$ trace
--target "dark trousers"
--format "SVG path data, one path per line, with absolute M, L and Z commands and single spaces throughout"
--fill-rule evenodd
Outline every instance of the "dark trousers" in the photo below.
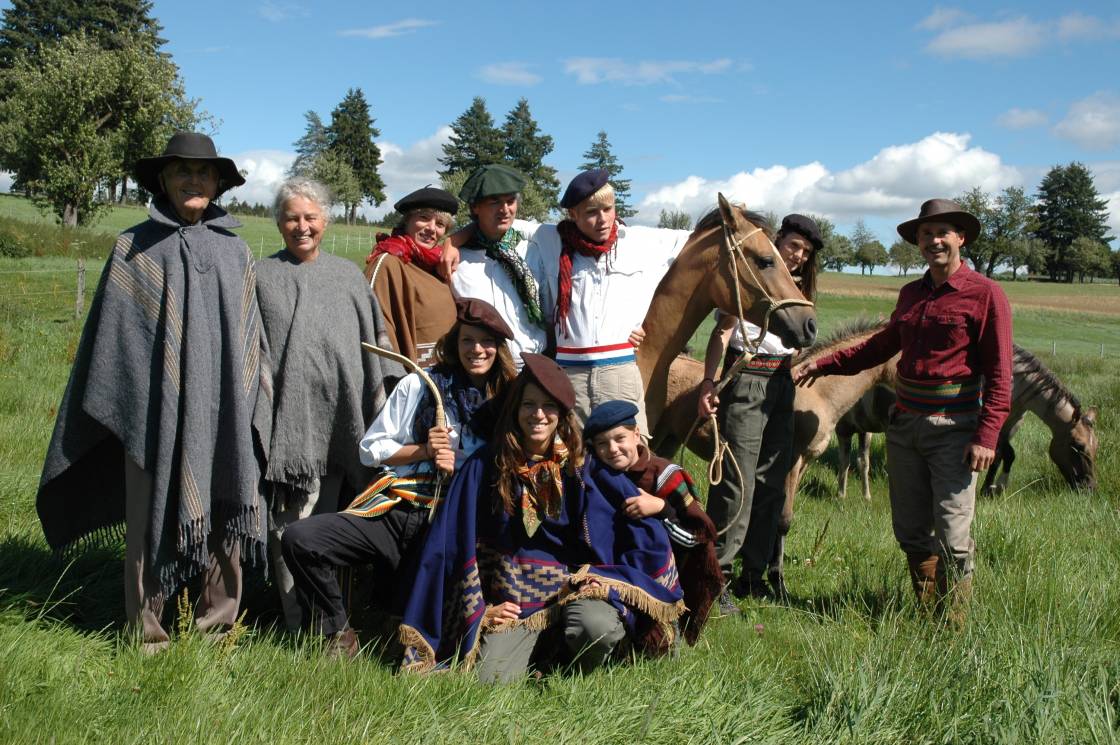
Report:
M 784 496 L 785 480 L 791 465 L 794 387 L 788 371 L 779 371 L 770 376 L 746 372 L 739 373 L 721 392 L 717 420 L 722 437 L 727 441 L 742 473 L 742 479 L 728 457 L 723 458 L 723 480 L 709 489 L 707 512 L 719 530 L 728 529 L 716 539 L 715 549 L 724 575 L 729 577 L 736 554 L 743 557 L 743 574 L 752 579 L 762 579 L 775 545 Z
M 281 549 L 286 563 L 293 577 L 301 609 L 304 615 L 303 624 L 325 635 L 332 635 L 348 628 L 348 621 L 343 596 L 336 574 L 336 568 L 372 564 L 380 585 L 377 591 L 389 596 L 393 591 L 395 575 L 403 559 L 425 530 L 428 518 L 428 510 L 403 500 L 384 515 L 369 518 L 340 513 L 315 515 L 296 522 L 286 529 L 281 540 Z

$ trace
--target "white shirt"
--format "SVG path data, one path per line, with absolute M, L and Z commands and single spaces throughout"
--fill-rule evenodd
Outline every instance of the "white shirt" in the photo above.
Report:
M 417 443 L 413 433 L 414 422 L 421 402 L 428 391 L 427 384 L 414 372 L 403 378 L 392 392 L 384 406 L 359 443 L 359 457 L 364 465 L 375 467 L 381 465 L 404 445 Z M 455 455 L 455 469 L 459 469 L 463 463 L 485 440 L 475 437 L 469 429 L 464 430 L 456 419 L 452 408 L 445 409 L 451 447 Z M 391 467 L 398 477 L 432 472 L 435 464 L 426 460 Z
M 634 360 L 634 351 L 628 340 L 629 334 L 643 322 L 657 286 L 691 235 L 690 231 L 619 225 L 616 244 L 604 257 L 589 257 L 577 252 L 572 256 L 572 286 L 570 308 L 564 327 L 556 327 L 557 363 L 582 366 L 612 364 Z M 562 251 L 562 241 L 555 225 L 544 225 L 537 230 L 529 246 L 529 263 L 542 278 L 542 303 L 546 319 L 554 320 L 559 288 L 559 263 Z
M 452 278 L 451 285 L 459 297 L 481 299 L 491 304 L 508 324 L 515 335 L 509 343 L 509 348 L 516 366 L 519 370 L 522 363 L 520 352 L 542 353 L 547 345 L 547 334 L 545 328 L 529 321 L 527 310 L 518 293 L 516 283 L 504 267 L 494 260 L 488 258 L 484 250 L 463 248 L 460 252 L 460 262 Z M 537 224 L 515 219 L 512 227 L 525 237 L 514 249 L 522 259 L 526 258 L 529 242 L 540 226 Z M 529 267 L 539 285 L 542 279 L 530 262 Z
M 778 336 L 768 331 L 756 352 L 765 354 L 780 355 L 793 355 L 798 352 L 798 348 L 786 347 Z M 740 326 L 737 322 L 733 329 L 729 345 L 731 349 L 741 352 L 745 351 L 745 345 L 740 332 Z M 749 321 L 744 320 L 743 325 L 751 342 L 758 338 L 761 328 Z M 716 322 L 719 323 L 723 314 L 717 309 L 716 314 Z

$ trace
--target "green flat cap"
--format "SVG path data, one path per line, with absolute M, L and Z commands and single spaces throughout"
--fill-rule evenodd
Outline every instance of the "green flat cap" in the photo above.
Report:
M 486 197 L 502 194 L 520 193 L 527 181 L 526 177 L 518 171 L 508 166 L 500 164 L 491 164 L 480 167 L 473 172 L 464 184 L 459 193 L 459 199 L 468 204 L 472 204 Z

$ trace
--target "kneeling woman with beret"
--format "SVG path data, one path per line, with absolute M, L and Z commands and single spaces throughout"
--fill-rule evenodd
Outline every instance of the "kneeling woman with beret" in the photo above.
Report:
M 305 623 L 330 638 L 328 655 L 353 657 L 358 652 L 358 641 L 348 622 L 335 568 L 372 563 L 390 586 L 403 558 L 427 525 L 438 471 L 450 474 L 491 437 L 493 419 L 488 402 L 500 405 L 505 390 L 514 377 L 514 367 L 506 343 L 513 334 L 491 305 L 474 298 L 456 301 L 457 321 L 438 346 L 437 363 L 429 372 L 443 402 L 448 426 L 435 427 L 435 404 L 426 385 L 415 372 L 402 379 L 358 446 L 360 458 L 366 466 L 384 466 L 384 471 L 342 512 L 314 516 L 294 523 L 282 536 L 282 554 L 294 578 Z M 392 598 L 390 587 L 378 587 L 380 598 Z
M 664 528 L 653 519 L 628 520 L 618 508 L 638 491 L 625 476 L 583 457 L 580 428 L 572 412 L 575 394 L 569 379 L 554 361 L 540 355 L 523 353 L 524 366 L 505 402 L 492 443 L 472 456 L 456 476 L 420 552 L 416 577 L 405 612 L 400 636 L 405 648 L 405 670 L 425 671 L 450 664 L 457 654 L 467 669 L 476 666 L 483 682 L 509 682 L 525 676 L 531 664 L 558 646 L 563 661 L 586 673 L 600 664 L 624 641 L 655 654 L 670 648 L 683 607 L 671 546 Z M 545 643 L 547 630 L 562 636 L 562 644 Z

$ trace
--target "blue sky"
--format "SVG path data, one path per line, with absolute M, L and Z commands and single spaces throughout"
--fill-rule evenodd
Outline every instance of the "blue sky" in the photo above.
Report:
M 379 215 L 406 192 L 433 180 L 448 125 L 480 94 L 497 121 L 524 95 L 543 131 L 553 136 L 557 147 L 547 160 L 568 180 L 598 131 L 605 129 L 632 185 L 639 222 L 656 221 L 660 208 L 684 209 L 696 215 L 712 204 L 718 189 L 763 210 L 825 213 L 845 229 L 862 216 L 889 246 L 895 223 L 914 214 L 923 198 L 953 195 L 977 184 L 994 191 L 1008 185 L 1035 187 L 1047 167 L 1077 159 L 1090 165 L 1120 227 L 1120 4 L 1109 2 L 1033 3 L 850 3 L 666 2 L 571 4 L 290 2 L 283 0 L 185 3 L 157 0 L 154 9 L 191 95 L 221 121 L 216 139 L 220 150 L 251 171 L 241 197 L 264 202 L 292 156 L 292 143 L 303 133 L 306 109 L 327 115 L 351 86 L 364 90 L 381 133 L 390 203 L 368 210 Z

